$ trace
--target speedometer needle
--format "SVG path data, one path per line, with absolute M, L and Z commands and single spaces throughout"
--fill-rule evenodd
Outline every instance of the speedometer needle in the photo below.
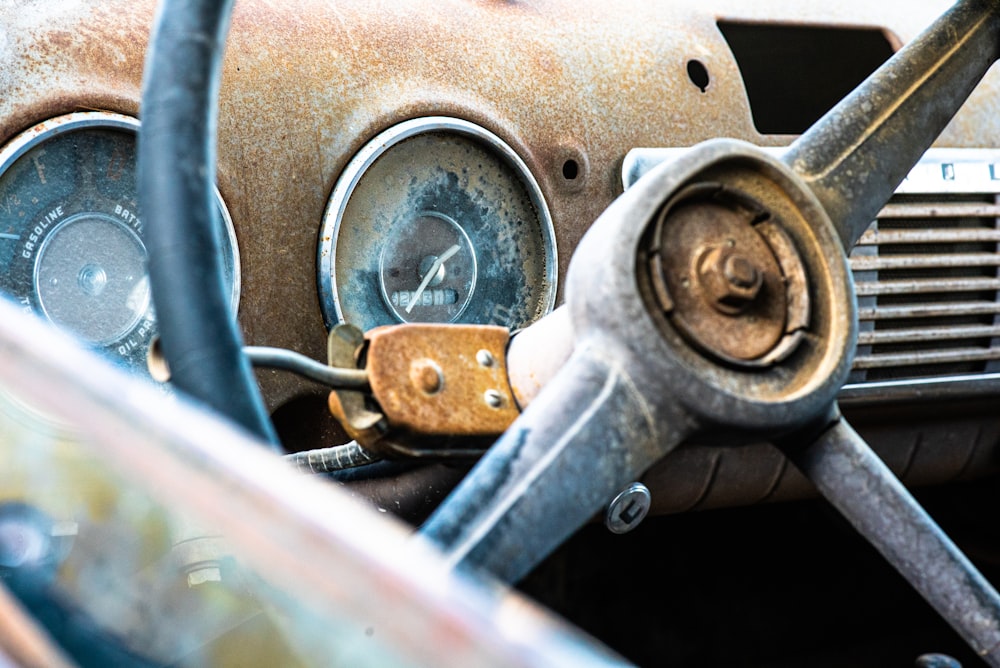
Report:
M 456 244 L 449 248 L 435 260 L 423 278 L 412 299 L 406 308 L 406 312 L 410 313 L 415 305 L 420 299 L 425 289 L 427 288 L 433 277 L 440 269 L 443 264 L 460 250 L 460 245 Z

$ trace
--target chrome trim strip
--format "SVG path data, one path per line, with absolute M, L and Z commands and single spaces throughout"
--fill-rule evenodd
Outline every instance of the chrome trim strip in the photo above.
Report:
M 960 148 L 933 148 L 928 150 L 896 190 L 896 194 L 915 194 L 1000 193 L 1000 150 Z M 627 189 L 646 173 L 665 161 L 673 159 L 690 149 L 684 148 L 633 148 L 625 155 L 622 167 L 622 179 L 623 189 Z M 762 147 L 763 151 L 779 158 L 787 152 L 787 147 Z
M 895 381 L 878 381 L 860 384 L 848 384 L 842 387 L 837 400 L 846 405 L 898 402 L 923 400 L 934 401 L 945 399 L 971 398 L 992 396 L 1000 393 L 1000 374 L 995 373 L 988 374 L 951 376 L 936 378 L 915 379 Z

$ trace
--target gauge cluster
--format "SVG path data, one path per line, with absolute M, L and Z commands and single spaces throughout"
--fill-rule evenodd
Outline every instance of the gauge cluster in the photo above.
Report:
M 37 315 L 72 333 L 121 367 L 145 375 L 148 351 L 157 329 L 146 269 L 146 249 L 142 239 L 143 220 L 137 200 L 136 171 L 136 139 L 139 123 L 132 117 L 104 112 L 81 112 L 53 118 L 17 136 L 0 151 L 0 290 L 26 311 Z M 235 311 L 239 292 L 239 263 L 232 223 L 220 195 L 217 199 L 226 278 Z
M 429 117 L 405 121 L 379 134 L 350 161 L 333 190 L 323 219 L 318 252 L 318 286 L 326 327 L 345 321 L 366 328 L 404 322 L 495 324 L 515 328 L 526 326 L 553 309 L 558 282 L 554 226 L 540 188 L 520 156 L 497 136 L 475 124 L 455 118 Z M 151 300 L 136 183 L 136 138 L 140 122 L 133 117 L 105 112 L 81 112 L 52 118 L 15 137 L 0 151 L 0 290 L 24 309 L 63 328 L 122 367 L 146 376 L 149 350 L 158 330 Z M 240 266 L 233 223 L 221 197 L 217 195 L 225 273 L 235 311 L 239 300 Z

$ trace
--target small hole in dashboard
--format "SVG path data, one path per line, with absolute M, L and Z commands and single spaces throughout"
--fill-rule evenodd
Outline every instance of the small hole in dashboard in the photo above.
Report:
M 710 78 L 709 73 L 704 64 L 697 60 L 693 59 L 688 61 L 687 66 L 687 73 L 689 78 L 694 85 L 699 88 L 702 93 L 705 93 L 710 83 Z
M 564 161 L 562 168 L 562 174 L 565 179 L 569 181 L 575 180 L 579 175 L 579 165 L 577 161 L 572 159 Z

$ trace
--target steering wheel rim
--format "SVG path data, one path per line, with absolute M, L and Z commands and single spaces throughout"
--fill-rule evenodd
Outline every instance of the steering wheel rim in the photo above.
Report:
M 143 82 L 142 123 L 139 133 L 138 168 L 139 193 L 146 224 L 142 232 L 147 249 L 151 291 L 159 322 L 161 345 L 175 387 L 236 422 L 278 451 L 280 446 L 243 347 L 239 328 L 229 308 L 222 268 L 216 209 L 212 203 L 216 160 L 215 138 L 222 59 L 233 0 L 164 0 L 153 28 Z

